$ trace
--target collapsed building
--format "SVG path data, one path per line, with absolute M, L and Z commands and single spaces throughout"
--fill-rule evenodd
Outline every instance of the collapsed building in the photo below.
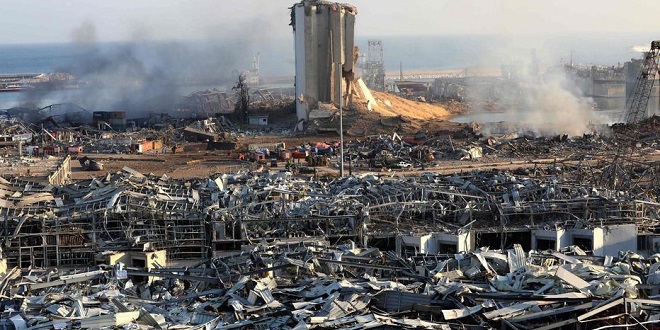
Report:
M 276 329 L 393 326 L 489 329 L 503 325 L 515 329 L 518 325 L 601 324 L 596 315 L 610 314 L 622 308 L 640 308 L 633 314 L 642 322 L 656 320 L 655 304 L 646 298 L 657 294 L 657 254 L 660 250 L 660 203 L 656 200 L 658 164 L 634 161 L 584 162 L 567 161 L 520 171 L 485 170 L 444 175 L 428 174 L 411 177 L 374 173 L 331 180 L 314 180 L 285 171 L 244 171 L 205 178 L 177 180 L 162 176 L 145 175 L 129 168 L 72 184 L 50 184 L 9 177 L 2 178 L 1 225 L 0 292 L 4 297 L 3 326 L 49 328 L 56 322 L 75 328 L 134 325 L 161 328 L 170 325 L 224 329 L 254 327 Z M 70 294 L 70 302 L 52 294 Z
M 560 249 L 574 244 L 603 257 L 621 250 L 655 251 L 660 242 L 658 223 L 658 202 L 648 192 L 653 190 L 654 179 L 648 177 L 657 165 L 650 165 L 635 178 L 611 171 L 624 165 L 620 162 L 602 166 L 591 164 L 577 165 L 571 162 L 537 169 L 535 175 L 490 171 L 440 176 L 427 175 L 415 178 L 401 178 L 397 176 L 365 175 L 327 181 L 310 182 L 289 172 L 246 172 L 205 179 L 184 180 L 147 176 L 125 167 L 122 172 L 62 186 L 7 178 L 2 181 L 3 251 L 9 265 L 41 267 L 86 266 L 95 264 L 98 253 L 111 250 L 146 249 L 167 250 L 170 260 L 209 258 L 218 252 L 261 241 L 269 242 L 307 239 L 337 241 L 350 239 L 362 245 L 390 248 L 404 254 L 468 251 L 480 246 L 506 248 L 515 242 L 527 249 Z M 626 178 L 628 185 L 612 181 L 609 189 L 600 173 L 609 173 L 617 180 Z M 590 171 L 599 173 L 590 178 L 585 176 Z M 637 163 L 636 172 L 644 169 Z
M 179 111 L 190 115 L 199 116 L 207 116 L 228 115 L 234 113 L 237 99 L 234 91 L 222 91 L 214 89 L 194 92 L 183 98 L 180 102 L 178 106 Z M 254 109 L 263 110 L 270 110 L 288 106 L 293 100 L 293 92 L 292 88 L 250 88 L 250 107 Z

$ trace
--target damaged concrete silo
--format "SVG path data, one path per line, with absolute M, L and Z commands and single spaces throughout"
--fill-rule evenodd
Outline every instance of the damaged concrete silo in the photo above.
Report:
M 341 90 L 345 91 L 351 87 L 345 83 L 352 81 L 355 62 L 354 31 L 355 19 L 357 8 L 351 5 L 332 2 L 311 0 L 304 0 L 292 6 L 291 11 L 295 42 L 296 98 L 296 111 L 299 122 L 308 121 L 309 111 L 315 108 L 318 102 L 339 103 Z M 341 67 L 342 79 L 338 79 L 338 67 Z

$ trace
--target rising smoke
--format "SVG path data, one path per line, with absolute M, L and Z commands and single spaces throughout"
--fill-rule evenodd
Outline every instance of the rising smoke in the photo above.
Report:
M 518 106 L 510 108 L 507 113 L 512 120 L 510 128 L 518 132 L 531 133 L 538 136 L 547 136 L 561 134 L 572 136 L 593 132 L 595 126 L 606 123 L 606 118 L 594 111 L 593 99 L 580 95 L 581 91 L 573 82 L 569 80 L 564 72 L 545 73 L 539 80 L 528 80 L 522 86 L 522 99 Z
M 585 96 L 583 92 L 563 67 L 559 66 L 549 68 L 545 70 L 538 70 L 531 61 L 520 61 L 515 65 L 509 67 L 518 74 L 505 78 L 497 85 L 497 99 L 499 112 L 496 116 L 499 122 L 495 123 L 491 119 L 481 124 L 485 135 L 496 134 L 513 133 L 537 136 L 545 136 L 564 135 L 575 136 L 594 132 L 600 125 L 608 123 L 608 117 L 596 111 L 593 99 Z M 477 92 L 472 94 L 472 99 L 484 98 L 479 89 L 470 89 Z M 486 112 L 482 107 L 475 112 Z
M 75 103 L 90 111 L 126 111 L 128 118 L 144 117 L 152 112 L 174 112 L 180 96 L 187 94 L 194 90 L 212 87 L 225 88 L 230 87 L 236 80 L 239 70 L 249 67 L 256 40 L 251 37 L 237 35 L 230 40 L 210 38 L 206 40 L 188 41 L 149 41 L 149 30 L 142 28 L 136 32 L 132 41 L 127 42 L 103 43 L 98 41 L 95 25 L 87 20 L 72 32 L 72 45 L 75 49 L 75 60 L 57 70 L 64 72 L 74 75 L 80 88 L 70 89 L 54 88 L 41 88 L 25 93 L 24 104 L 39 107 L 54 103 Z
M 632 52 L 639 53 L 644 53 L 649 51 L 650 49 L 650 45 L 633 45 L 635 46 L 631 46 L 630 49 Z

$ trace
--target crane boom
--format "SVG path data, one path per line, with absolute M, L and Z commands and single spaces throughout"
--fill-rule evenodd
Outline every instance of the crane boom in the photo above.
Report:
M 631 96 L 627 101 L 625 110 L 623 113 L 623 121 L 630 124 L 639 122 L 647 117 L 647 106 L 652 93 L 659 67 L 657 62 L 660 58 L 660 41 L 652 41 L 650 50 L 646 53 L 645 58 L 641 65 L 641 69 L 634 86 Z

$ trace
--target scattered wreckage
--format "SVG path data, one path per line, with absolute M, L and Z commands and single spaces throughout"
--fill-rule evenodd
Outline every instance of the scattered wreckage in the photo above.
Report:
M 529 159 L 557 155 L 546 164 L 507 170 L 482 170 L 441 175 L 427 171 L 420 176 L 374 173 L 331 179 L 297 176 L 288 171 L 243 171 L 187 180 L 143 174 L 130 168 L 74 183 L 62 181 L 37 182 L 20 176 L 0 178 L 0 237 L 3 243 L 0 258 L 0 326 L 16 329 L 111 328 L 245 329 L 410 328 L 476 329 L 653 327 L 660 319 L 656 302 L 660 283 L 660 215 L 660 163 L 637 157 L 657 151 L 657 116 L 638 126 L 613 127 L 613 136 L 596 134 L 579 137 L 486 137 L 475 132 L 458 132 L 465 137 L 417 134 L 413 137 L 379 136 L 348 142 L 345 149 L 352 160 L 369 159 L 404 168 L 441 159 L 466 157 L 475 162 L 490 157 Z M 146 153 L 173 142 L 195 139 L 208 142 L 232 137 L 231 121 L 205 120 L 161 132 L 145 131 L 114 135 L 113 150 L 134 144 L 121 140 L 133 133 Z M 316 144 L 307 146 L 317 152 L 302 157 L 324 166 L 337 145 Z M 76 137 L 82 148 L 109 148 L 87 134 L 87 139 Z M 53 140 L 70 140 L 73 135 L 48 131 Z M 34 134 L 20 125 L 12 126 L 17 134 Z M 90 170 L 95 165 L 90 157 L 79 158 Z
M 660 257 L 654 252 L 660 221 L 655 178 L 648 178 L 658 164 L 616 158 L 607 163 L 558 162 L 545 168 L 522 169 L 511 172 L 495 170 L 411 177 L 373 173 L 330 180 L 312 180 L 283 171 L 242 172 L 192 180 L 180 180 L 144 174 L 128 169 L 68 185 L 43 184 L 7 177 L 0 181 L 3 249 L 0 264 L 3 326 L 17 329 L 64 328 L 160 328 L 213 329 L 442 328 L 455 329 L 603 327 L 612 324 L 651 325 L 660 320 L 656 301 Z M 645 252 L 631 253 L 644 241 Z
M 85 171 L 102 171 L 103 169 L 103 163 L 97 161 L 86 156 L 85 156 L 78 158 L 79 163 L 80 161 L 81 168 Z
M 0 282 L 3 309 L 0 323 L 4 328 L 23 329 L 149 328 L 164 329 L 329 329 L 408 328 L 427 329 L 533 329 L 602 328 L 626 326 L 653 328 L 660 319 L 657 296 L 660 255 L 645 258 L 630 252 L 599 258 L 588 256 L 576 246 L 564 251 L 525 251 L 517 244 L 506 250 L 478 249 L 474 251 L 448 255 L 418 255 L 404 259 L 393 253 L 371 248 L 356 248 L 351 244 L 335 245 L 313 240 L 305 242 L 257 243 L 246 246 L 239 252 L 205 260 L 185 267 L 166 267 L 148 259 L 145 267 L 131 267 L 119 262 L 114 265 L 100 265 L 83 270 L 33 269 L 22 272 L 16 268 L 9 269 Z M 110 258 L 121 253 L 108 251 Z
M 615 157 L 641 156 L 655 153 L 660 145 L 660 135 L 656 132 L 660 126 L 660 117 L 654 116 L 636 125 L 615 125 L 611 128 L 595 127 L 592 133 L 579 136 L 558 135 L 554 136 L 540 136 L 533 132 L 525 132 L 513 133 L 505 131 L 495 135 L 493 127 L 485 127 L 472 123 L 453 133 L 433 134 L 424 131 L 408 136 L 402 136 L 396 133 L 362 137 L 353 139 L 345 144 L 345 153 L 354 158 L 354 162 L 360 164 L 362 168 L 401 168 L 396 164 L 403 162 L 412 164 L 417 168 L 427 168 L 436 165 L 441 161 L 463 160 L 477 163 L 498 161 L 564 159 L 583 160 L 589 157 L 593 159 L 611 159 Z

